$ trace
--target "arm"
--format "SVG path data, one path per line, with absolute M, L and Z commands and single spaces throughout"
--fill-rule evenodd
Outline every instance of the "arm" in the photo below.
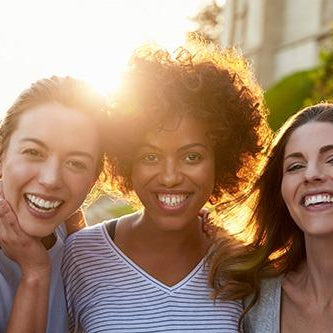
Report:
M 30 333 L 45 333 L 47 324 L 48 300 L 51 267 L 49 257 L 47 252 L 40 240 L 29 236 L 23 232 L 19 226 L 15 215 L 12 211 L 9 205 L 4 199 L 0 199 L 0 245 L 6 255 L 11 259 L 18 263 L 21 269 L 22 277 L 16 293 L 7 327 L 6 333 L 19 333 L 23 332 Z

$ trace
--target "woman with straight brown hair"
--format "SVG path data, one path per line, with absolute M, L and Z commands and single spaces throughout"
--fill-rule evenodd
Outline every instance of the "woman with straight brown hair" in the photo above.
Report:
M 321 103 L 303 109 L 289 119 L 278 132 L 272 144 L 268 159 L 259 178 L 255 183 L 250 194 L 242 198 L 245 203 L 252 208 L 246 230 L 254 230 L 253 236 L 247 245 L 240 244 L 227 247 L 225 240 L 220 240 L 213 253 L 211 267 L 211 281 L 217 295 L 226 299 L 245 298 L 245 310 L 243 320 L 245 332 L 331 332 L 333 325 L 333 258 L 331 254 L 333 249 L 333 104 Z

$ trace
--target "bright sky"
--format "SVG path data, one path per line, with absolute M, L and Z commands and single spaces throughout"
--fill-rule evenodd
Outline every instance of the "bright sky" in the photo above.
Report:
M 184 41 L 185 31 L 192 30 L 194 23 L 187 19 L 211 1 L 207 0 L 50 0 L 0 0 L 0 115 L 9 107 L 20 92 L 31 84 L 35 80 L 55 74 L 60 75 L 69 75 L 86 80 L 95 86 L 100 92 L 106 92 L 116 86 L 119 79 L 119 74 L 124 67 L 132 50 L 145 41 L 155 41 L 164 46 L 173 49 Z

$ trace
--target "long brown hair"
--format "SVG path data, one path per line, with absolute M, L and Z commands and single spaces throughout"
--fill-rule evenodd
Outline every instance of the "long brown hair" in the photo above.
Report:
M 282 197 L 281 190 L 281 185 L 283 173 L 283 162 L 285 147 L 292 133 L 298 128 L 310 122 L 329 122 L 333 124 L 333 104 L 327 103 L 321 103 L 303 109 L 289 119 L 281 128 L 272 142 L 268 158 L 260 176 L 254 184 L 250 192 L 239 199 L 231 211 L 239 213 L 246 207 L 250 207 L 253 211 L 248 215 L 246 227 L 243 231 L 247 233 L 252 232 L 252 239 L 246 244 L 239 241 L 222 238 L 217 242 L 211 256 L 211 263 L 210 282 L 215 290 L 215 295 L 231 300 L 243 298 L 253 293 L 254 297 L 250 307 L 254 304 L 258 297 L 260 290 L 260 283 L 261 279 L 287 273 L 297 268 L 306 258 L 304 235 L 293 220 Z

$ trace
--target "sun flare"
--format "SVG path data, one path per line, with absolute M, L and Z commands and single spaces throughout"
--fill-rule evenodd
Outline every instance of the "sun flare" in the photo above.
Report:
M 53 75 L 70 75 L 87 81 L 102 93 L 107 93 L 115 89 L 119 83 L 121 74 L 124 69 L 133 50 L 142 44 L 148 42 L 155 42 L 170 51 L 174 50 L 185 41 L 185 33 L 194 27 L 194 23 L 189 18 L 211 0 L 170 0 L 166 1 L 158 0 L 73 0 L 69 1 L 33 0 L 26 2 L 18 0 L 13 0 L 1 6 L 0 17 L 0 31 L 6 31 L 5 35 L 0 33 L 0 71 L 3 82 L 0 96 L 2 103 L 0 112 L 5 111 L 20 92 L 35 80 Z

